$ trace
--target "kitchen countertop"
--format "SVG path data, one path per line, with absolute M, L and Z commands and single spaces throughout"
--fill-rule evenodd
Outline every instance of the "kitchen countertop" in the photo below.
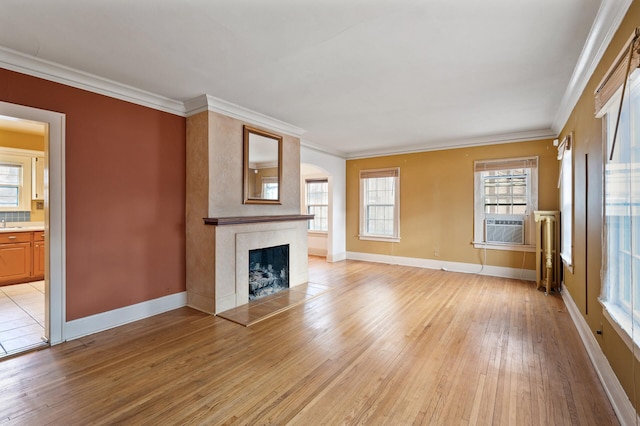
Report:
M 40 231 L 44 230 L 44 222 L 6 222 L 6 228 L 3 228 L 0 222 L 0 233 L 15 232 L 23 232 Z

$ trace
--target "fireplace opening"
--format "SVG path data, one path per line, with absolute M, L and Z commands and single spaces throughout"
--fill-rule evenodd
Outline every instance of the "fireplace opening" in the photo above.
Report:
M 289 288 L 289 245 L 283 245 L 258 249 L 249 251 L 249 300 L 255 300 L 278 292 Z

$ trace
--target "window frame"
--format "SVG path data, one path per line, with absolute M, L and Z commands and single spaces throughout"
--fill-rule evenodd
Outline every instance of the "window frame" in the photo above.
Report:
M 359 175 L 359 211 L 360 215 L 359 226 L 359 232 L 358 239 L 365 240 L 387 242 L 400 242 L 400 167 L 392 167 L 388 168 L 360 170 Z M 393 235 L 376 234 L 368 232 L 366 224 L 369 219 L 367 215 L 368 205 L 365 205 L 365 185 L 367 179 L 383 178 L 394 177 L 393 196 L 394 201 L 393 208 Z
M 32 158 L 37 157 L 37 152 L 28 150 L 14 148 L 0 147 L 0 154 L 2 157 L 2 164 L 21 166 L 21 181 L 19 191 L 19 199 L 18 206 L 0 206 L 0 212 L 14 212 L 31 211 L 32 191 Z
M 522 157 L 498 159 L 478 160 L 474 161 L 474 213 L 473 242 L 474 248 L 529 252 L 535 252 L 535 231 L 534 212 L 538 207 L 538 175 L 539 159 L 537 155 L 528 157 Z M 484 174 L 489 171 L 508 170 L 516 170 L 521 168 L 529 169 L 526 175 L 527 189 L 526 200 L 527 198 L 526 210 L 524 214 L 513 214 L 485 213 L 485 199 Z M 525 229 L 524 244 L 486 242 L 485 230 L 485 221 L 488 217 L 505 216 L 505 219 L 510 219 L 516 216 L 525 218 Z
M 305 209 L 308 214 L 315 214 L 310 212 L 310 207 L 326 207 L 327 214 L 326 217 L 326 229 L 311 229 L 312 223 L 315 224 L 315 215 L 313 220 L 308 221 L 308 233 L 321 234 L 327 234 L 329 230 L 329 183 L 328 178 L 310 178 L 305 180 Z M 309 204 L 309 184 L 315 184 L 320 183 L 326 185 L 326 197 L 327 203 L 325 204 Z M 323 190 L 322 193 L 325 193 Z

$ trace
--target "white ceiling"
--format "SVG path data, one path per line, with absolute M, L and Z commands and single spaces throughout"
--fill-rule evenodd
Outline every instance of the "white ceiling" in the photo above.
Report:
M 0 5 L 0 46 L 178 101 L 185 101 L 206 93 L 305 129 L 304 142 L 349 157 L 368 154 L 458 146 L 556 135 L 558 116 L 566 102 L 573 74 L 602 3 L 622 2 L 616 0 L 137 0 L 1 0 Z

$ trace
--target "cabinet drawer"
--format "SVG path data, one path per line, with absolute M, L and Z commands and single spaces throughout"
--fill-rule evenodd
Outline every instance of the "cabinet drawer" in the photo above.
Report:
M 35 241 L 44 241 L 45 239 L 45 235 L 44 231 L 34 231 L 33 234 L 34 238 L 32 239 Z
M 10 243 L 27 242 L 31 242 L 31 232 L 8 232 L 6 233 L 0 233 L 0 244 Z

